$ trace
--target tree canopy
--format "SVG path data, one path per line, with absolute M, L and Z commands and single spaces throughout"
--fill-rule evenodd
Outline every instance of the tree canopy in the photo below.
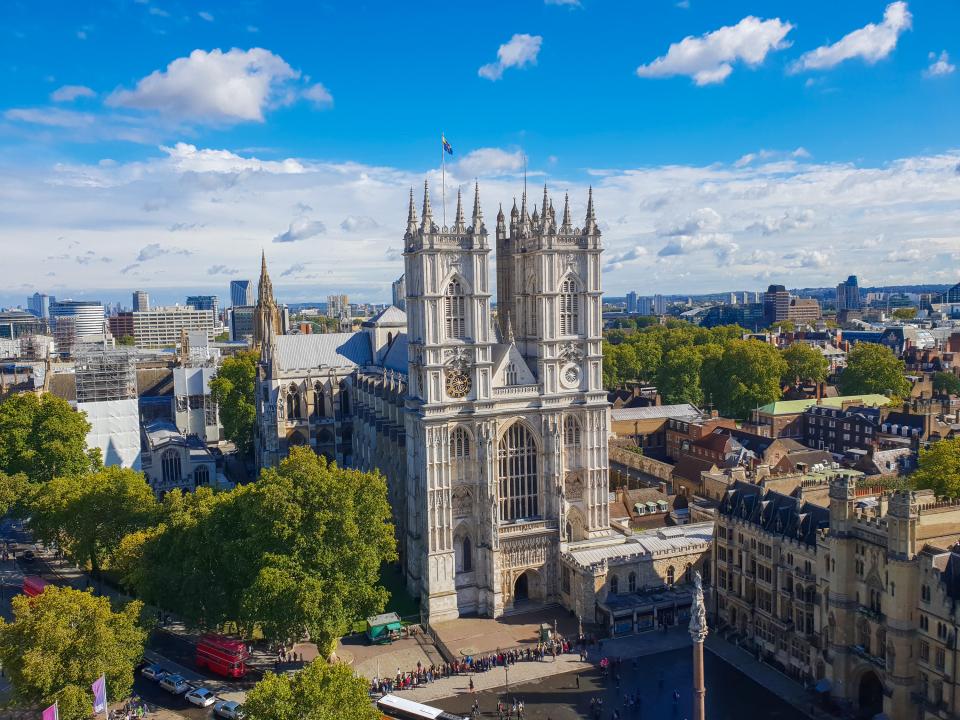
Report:
M 785 373 L 787 364 L 778 350 L 770 344 L 752 340 L 731 340 L 723 346 L 722 354 L 711 358 L 703 363 L 703 388 L 708 401 L 716 405 L 723 415 L 736 418 L 746 418 L 754 408 L 781 399 L 780 379 Z
M 939 393 L 946 394 L 960 395 L 960 377 L 951 372 L 938 371 L 934 374 L 933 379 L 934 390 Z
M 938 497 L 945 497 L 956 498 L 960 497 L 960 437 L 938 441 L 927 448 L 920 448 L 918 466 L 911 478 L 918 488 L 932 489 Z
M 87 450 L 85 438 L 91 427 L 83 414 L 73 409 L 67 401 L 48 393 L 39 397 L 31 393 L 19 393 L 8 397 L 0 403 L 0 471 L 9 475 L 23 474 L 33 482 L 44 482 L 61 475 L 78 475 L 100 465 L 100 449 Z
M 92 698 L 90 686 L 101 674 L 105 675 L 109 697 L 114 700 L 125 698 L 132 688 L 134 667 L 143 654 L 147 634 L 138 624 L 143 605 L 135 600 L 116 613 L 112 610 L 109 599 L 72 589 L 49 586 L 34 599 L 20 594 L 12 599 L 13 621 L 7 622 L 0 618 L 0 661 L 13 687 L 14 697 L 18 703 L 41 708 L 58 701 L 60 720 L 79 720 L 90 717 Z
M 337 638 L 348 630 L 354 620 L 382 611 L 389 594 L 377 584 L 381 564 L 396 559 L 395 542 L 384 478 L 378 474 L 338 468 L 306 447 L 295 447 L 279 467 L 264 470 L 258 482 L 216 495 L 202 489 L 164 508 L 166 519 L 157 528 L 128 539 L 121 549 L 122 563 L 127 569 L 127 579 L 145 600 L 171 610 L 193 624 L 210 627 L 233 621 L 250 630 L 256 625 L 270 639 L 297 639 L 308 633 L 325 654 L 331 652 Z
M 355 676 L 349 666 L 340 663 L 328 664 L 318 658 L 293 675 L 268 673 L 247 695 L 243 706 L 246 720 L 378 720 L 380 715 L 370 702 L 367 692 L 367 680 Z
M 657 387 L 664 403 L 668 404 L 691 403 L 698 406 L 702 404 L 704 398 L 700 380 L 700 376 L 703 358 L 699 348 L 691 345 L 684 345 L 674 349 L 665 355 L 656 377 Z
M 910 383 L 904 375 L 905 365 L 903 361 L 896 357 L 888 347 L 874 343 L 861 342 L 854 346 L 848 354 L 846 367 L 841 374 L 839 380 L 840 389 L 844 395 L 881 394 L 898 397 L 907 396 L 910 392 Z
M 125 535 L 152 525 L 156 521 L 159 508 L 152 491 L 141 473 L 115 465 L 92 473 L 58 477 L 36 488 L 29 499 L 30 527 L 36 538 L 48 544 L 56 542 L 72 560 L 81 566 L 88 565 L 93 572 L 98 572 L 116 551 Z
M 821 352 L 807 343 L 801 342 L 795 342 L 783 351 L 783 358 L 786 362 L 786 373 L 781 379 L 782 384 L 791 383 L 796 381 L 817 383 L 826 380 L 829 367 L 829 363 Z
M 244 351 L 224 359 L 214 378 L 210 382 L 211 397 L 217 403 L 220 420 L 224 430 L 224 436 L 234 444 L 242 455 L 249 456 L 253 449 L 254 427 L 256 417 L 255 398 L 255 382 L 259 355 L 254 351 Z

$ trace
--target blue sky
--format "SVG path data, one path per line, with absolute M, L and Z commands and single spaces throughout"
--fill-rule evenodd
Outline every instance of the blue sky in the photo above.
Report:
M 589 182 L 597 186 L 598 208 L 606 218 L 608 291 L 681 292 L 760 287 L 768 281 L 826 285 L 853 270 L 875 282 L 956 281 L 960 87 L 954 65 L 959 54 L 960 5 L 946 2 L 649 2 L 363 3 L 204 2 L 111 0 L 95 3 L 8 2 L 0 12 L 0 189 L 0 239 L 20 246 L 0 302 L 16 302 L 33 287 L 56 294 L 122 296 L 137 286 L 169 300 L 206 288 L 224 295 L 230 277 L 255 274 L 260 247 L 266 247 L 280 294 L 290 300 L 321 297 L 341 288 L 362 299 L 387 299 L 390 279 L 402 270 L 397 254 L 408 185 L 436 176 L 441 129 L 454 144 L 447 191 L 479 177 L 492 219 L 494 202 L 510 202 L 521 186 L 522 156 L 527 156 L 531 181 L 571 192 L 576 210 Z

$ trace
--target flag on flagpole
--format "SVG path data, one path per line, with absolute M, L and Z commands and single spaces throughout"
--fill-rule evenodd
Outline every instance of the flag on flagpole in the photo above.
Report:
M 107 707 L 107 693 L 106 689 L 105 676 L 103 674 L 91 685 L 94 697 L 93 710 L 95 714 L 103 712 L 106 713 Z
M 453 155 L 453 150 L 452 146 L 446 138 L 442 134 L 442 144 L 444 152 Z
M 54 704 L 43 711 L 42 716 L 42 720 L 59 720 L 57 703 L 55 702 Z

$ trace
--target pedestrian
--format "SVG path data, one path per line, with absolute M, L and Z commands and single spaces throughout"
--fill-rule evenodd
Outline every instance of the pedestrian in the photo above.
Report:
M 469 683 L 469 692 L 472 693 L 474 692 L 474 683 L 472 679 L 473 678 L 470 678 Z

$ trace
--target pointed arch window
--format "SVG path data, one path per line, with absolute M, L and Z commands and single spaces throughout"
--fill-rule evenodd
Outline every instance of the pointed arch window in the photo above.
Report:
M 199 465 L 194 474 L 195 486 L 207 486 L 210 482 L 210 475 L 208 467 L 205 465 Z
M 472 572 L 472 550 L 470 538 L 466 535 L 462 541 L 462 572 L 467 573 Z
M 322 383 L 316 382 L 314 386 L 314 413 L 315 417 L 319 418 L 324 416 L 324 391 Z
M 470 453 L 470 438 L 466 431 L 462 428 L 456 428 L 450 436 L 450 455 L 452 459 L 460 459 L 469 457 Z
M 287 419 L 301 419 L 301 403 L 300 392 L 295 384 L 291 384 L 288 389 L 287 398 Z
M 539 516 L 539 480 L 536 444 L 531 432 L 521 423 L 517 422 L 509 428 L 499 442 L 498 449 L 498 483 L 500 516 L 503 521 L 511 521 Z
M 615 595 L 619 593 L 619 581 L 617 576 L 613 575 L 610 579 L 610 593 Z
M 453 280 L 448 284 L 445 294 L 445 302 L 444 306 L 446 337 L 450 339 L 463 339 L 465 335 L 465 298 L 461 284 L 458 280 Z
M 506 385 L 511 386 L 517 384 L 517 371 L 515 363 L 509 363 L 506 368 L 505 377 Z
M 581 432 L 579 422 L 573 417 L 567 416 L 564 421 L 564 439 L 565 445 L 569 448 L 578 448 L 580 445 Z
M 580 331 L 579 314 L 580 307 L 579 298 L 579 289 L 577 281 L 572 278 L 567 278 L 561 284 L 559 301 L 560 305 L 560 332 L 561 336 L 577 335 Z
M 666 576 L 667 585 L 672 587 L 675 582 L 675 569 L 672 565 L 667 568 L 667 578 Z
M 180 482 L 182 478 L 182 470 L 180 453 L 172 447 L 163 452 L 161 457 L 162 473 L 162 480 L 165 485 L 176 484 Z
M 635 572 L 630 572 L 628 579 L 628 591 L 632 593 L 636 592 L 636 588 L 637 576 Z

